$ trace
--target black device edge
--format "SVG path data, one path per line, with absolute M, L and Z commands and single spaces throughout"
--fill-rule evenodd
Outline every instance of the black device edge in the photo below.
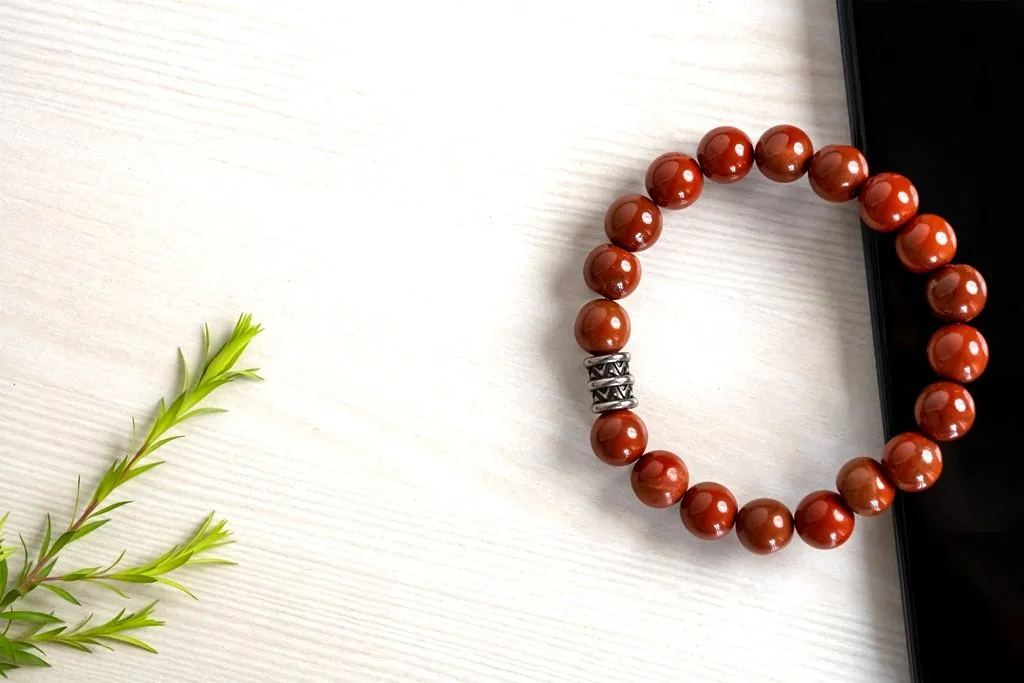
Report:
M 895 434 L 892 407 L 891 379 L 887 353 L 887 332 L 881 308 L 882 289 L 878 258 L 881 236 L 878 232 L 861 227 L 863 236 L 863 248 L 875 353 L 876 367 L 884 434 L 886 441 Z M 857 55 L 857 44 L 853 12 L 853 0 L 837 0 L 838 22 L 852 144 L 869 157 L 869 147 L 866 134 Z M 918 658 L 916 618 L 910 586 L 912 579 L 907 558 L 906 520 L 901 496 L 897 496 L 893 509 L 897 556 L 900 572 L 900 579 L 910 674 L 913 681 L 922 681 Z

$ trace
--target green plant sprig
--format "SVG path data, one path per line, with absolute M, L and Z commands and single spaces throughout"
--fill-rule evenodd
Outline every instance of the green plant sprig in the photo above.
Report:
M 204 349 L 200 373 L 192 379 L 183 353 L 179 350 L 183 376 L 180 393 L 168 405 L 160 398 L 150 431 L 139 446 L 113 462 L 101 479 L 80 513 L 81 477 L 68 527 L 55 536 L 51 516 L 47 515 L 45 535 L 33 562 L 23 537 L 19 536 L 25 560 L 17 577 L 9 577 L 8 559 L 19 551 L 17 546 L 3 546 L 3 532 L 7 514 L 0 521 L 0 676 L 6 677 L 7 672 L 25 666 L 47 666 L 40 644 L 57 644 L 88 652 L 93 645 L 108 648 L 119 643 L 155 652 L 151 646 L 126 632 L 164 624 L 151 616 L 157 603 L 127 614 L 125 610 L 101 625 L 86 628 L 90 618 L 72 629 L 52 613 L 14 609 L 18 602 L 40 587 L 78 606 L 82 603 L 62 585 L 80 582 L 101 586 L 127 599 L 128 595 L 114 584 L 161 583 L 195 597 L 184 585 L 166 575 L 188 566 L 234 563 L 208 554 L 233 542 L 225 519 L 215 522 L 212 512 L 185 543 L 177 545 L 148 563 L 116 570 L 125 553 L 108 566 L 87 567 L 64 573 L 53 574 L 62 550 L 109 523 L 109 513 L 132 502 L 128 499 L 106 504 L 114 491 L 164 462 L 145 460 L 159 449 L 184 435 L 167 435 L 170 430 L 199 415 L 223 412 L 220 408 L 199 406 L 214 390 L 240 379 L 262 380 L 256 368 L 234 370 L 249 344 L 263 329 L 246 314 L 240 317 L 229 337 L 211 357 L 209 326 L 204 326 Z M 17 637 L 8 637 L 13 628 Z

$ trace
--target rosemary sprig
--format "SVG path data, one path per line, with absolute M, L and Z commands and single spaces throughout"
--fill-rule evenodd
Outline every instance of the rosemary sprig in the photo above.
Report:
M 19 534 L 24 560 L 18 576 L 9 576 L 8 559 L 19 551 L 19 547 L 2 545 L 6 514 L 0 522 L 0 677 L 22 666 L 47 666 L 41 644 L 61 645 L 88 652 L 93 645 L 108 648 L 120 643 L 155 652 L 151 646 L 127 632 L 164 624 L 152 617 L 156 602 L 134 613 L 123 610 L 105 623 L 87 628 L 90 618 L 72 629 L 52 613 L 15 609 L 19 601 L 40 587 L 76 605 L 82 604 L 64 585 L 80 582 L 101 586 L 127 599 L 128 595 L 117 584 L 162 583 L 195 597 L 187 588 L 167 575 L 186 566 L 234 563 L 208 554 L 231 543 L 226 519 L 215 522 L 212 512 L 188 540 L 147 563 L 117 570 L 124 552 L 109 566 L 86 567 L 65 573 L 54 573 L 61 551 L 107 524 L 113 511 L 132 502 L 128 499 L 107 503 L 112 494 L 133 479 L 164 463 L 146 459 L 165 445 L 184 435 L 168 435 L 169 431 L 196 416 L 224 411 L 200 405 L 215 389 L 240 379 L 262 380 L 257 369 L 234 369 L 249 344 L 263 329 L 246 314 L 240 317 L 228 339 L 211 356 L 209 327 L 204 325 L 204 349 L 200 374 L 191 378 L 184 355 L 179 349 L 183 377 L 180 391 L 169 405 L 161 398 L 151 427 L 142 443 L 112 463 L 79 513 L 81 481 L 79 477 L 73 512 L 66 528 L 56 535 L 49 514 L 42 543 L 32 561 L 26 541 Z

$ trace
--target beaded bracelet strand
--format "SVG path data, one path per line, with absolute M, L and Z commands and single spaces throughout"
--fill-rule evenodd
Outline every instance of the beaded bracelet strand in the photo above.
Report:
M 843 545 L 853 532 L 855 515 L 876 516 L 888 510 L 898 491 L 917 492 L 930 488 L 942 472 L 942 455 L 937 443 L 958 439 L 969 431 L 975 419 L 975 403 L 964 385 L 978 378 L 988 365 L 989 349 L 981 332 L 967 324 L 986 306 L 987 286 L 979 271 L 968 265 L 950 264 L 958 248 L 955 233 L 947 221 L 933 214 L 917 214 L 920 196 L 909 179 L 893 172 L 870 175 L 864 154 L 849 145 L 830 145 L 814 152 L 808 134 L 792 125 L 778 125 L 764 132 L 755 147 L 743 132 L 729 125 L 713 129 L 700 140 L 696 158 L 677 152 L 664 153 L 652 162 L 645 176 L 647 195 L 630 194 L 613 201 L 603 223 L 609 242 L 596 247 L 585 260 L 584 275 L 587 286 L 602 297 L 584 304 L 575 321 L 575 339 L 590 356 L 585 361 L 596 419 L 589 439 L 598 459 L 615 466 L 633 465 L 630 484 L 641 502 L 661 509 L 680 503 L 681 523 L 696 537 L 708 540 L 724 537 L 735 525 L 740 543 L 754 553 L 770 554 L 788 545 L 795 531 L 810 547 L 828 549 Z M 924 387 L 913 408 L 920 432 L 899 433 L 883 446 L 881 460 L 857 456 L 843 465 L 836 476 L 836 491 L 816 490 L 799 501 L 794 514 L 780 501 L 761 497 L 740 507 L 727 487 L 711 481 L 689 485 L 689 471 L 681 458 L 666 450 L 647 451 L 648 430 L 637 413 L 628 353 L 623 350 L 630 336 L 630 318 L 618 301 L 634 292 L 642 271 L 636 253 L 653 246 L 662 232 L 662 209 L 677 210 L 693 205 L 703 191 L 704 177 L 715 183 L 732 184 L 744 178 L 755 163 L 764 176 L 781 184 L 796 181 L 806 173 L 813 191 L 828 202 L 843 202 L 858 198 L 861 221 L 869 228 L 884 233 L 898 231 L 894 242 L 898 258 L 911 273 L 929 274 L 925 286 L 926 300 L 937 317 L 948 323 L 936 331 L 926 346 L 927 361 L 941 380 Z

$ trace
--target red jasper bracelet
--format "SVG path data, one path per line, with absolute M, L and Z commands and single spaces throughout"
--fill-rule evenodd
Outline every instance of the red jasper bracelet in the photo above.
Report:
M 951 441 L 967 434 L 975 419 L 975 403 L 964 385 L 984 373 L 990 351 L 981 332 L 966 324 L 980 313 L 987 300 L 987 285 L 979 272 L 969 265 L 950 265 L 956 251 L 956 235 L 947 221 L 933 214 L 918 214 L 918 191 L 906 177 L 891 172 L 870 176 L 862 153 L 849 145 L 829 145 L 814 153 L 808 134 L 791 125 L 769 128 L 754 146 L 743 132 L 727 125 L 710 131 L 700 140 L 696 158 L 672 151 L 653 160 L 645 176 L 647 195 L 629 194 L 614 201 L 605 214 L 604 227 L 610 243 L 599 245 L 587 256 L 583 274 L 588 287 L 603 297 L 585 304 L 575 320 L 575 339 L 591 356 L 585 360 L 596 419 L 591 431 L 591 445 L 597 457 L 610 465 L 633 465 L 630 484 L 640 501 L 661 509 L 680 502 L 681 523 L 699 539 L 718 539 L 735 527 L 741 544 L 755 553 L 766 554 L 782 549 L 791 541 L 794 529 L 811 547 L 822 549 L 839 547 L 852 535 L 855 514 L 875 517 L 890 508 L 898 489 L 905 492 L 923 491 L 933 485 L 942 471 L 942 455 L 936 441 Z M 881 460 L 857 456 L 839 468 L 835 491 L 821 490 L 810 493 L 797 505 L 795 515 L 777 499 L 754 499 L 738 509 L 735 497 L 721 483 L 705 482 L 689 486 L 689 473 L 682 459 L 667 450 L 647 451 L 648 429 L 637 414 L 628 354 L 622 351 L 630 336 L 630 317 L 617 301 L 631 294 L 640 282 L 641 268 L 636 253 L 651 247 L 662 233 L 662 209 L 682 209 L 694 203 L 703 191 L 704 178 L 727 185 L 742 180 L 755 163 L 764 175 L 775 182 L 791 183 L 807 173 L 812 191 L 827 201 L 842 202 L 857 198 L 863 224 L 879 232 L 896 232 L 895 245 L 900 262 L 912 273 L 929 273 L 924 290 L 931 310 L 948 324 L 935 332 L 925 349 L 930 366 L 942 380 L 925 387 L 915 403 L 915 418 L 922 433 L 901 433 L 884 444 Z

